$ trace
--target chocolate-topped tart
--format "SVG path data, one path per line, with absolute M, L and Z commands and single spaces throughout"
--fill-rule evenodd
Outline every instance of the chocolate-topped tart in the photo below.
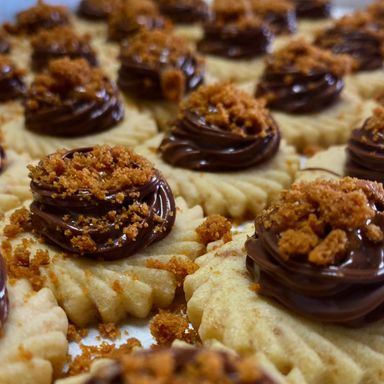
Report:
M 36 75 L 28 90 L 24 106 L 24 119 L 21 115 L 3 126 L 5 144 L 18 152 L 26 152 L 33 158 L 39 158 L 63 145 L 73 149 L 79 145 L 87 146 L 96 144 L 100 142 L 113 144 L 134 145 L 154 135 L 156 128 L 154 121 L 122 101 L 116 85 L 98 68 L 91 67 L 88 62 L 83 59 L 70 59 L 66 57 L 50 61 L 47 69 L 40 74 Z
M 118 85 L 128 98 L 137 102 L 145 109 L 149 109 L 156 119 L 162 129 L 165 124 L 174 114 L 177 104 L 183 97 L 203 83 L 205 75 L 205 68 L 203 59 L 192 50 L 185 40 L 165 32 L 156 30 L 157 31 L 143 31 L 122 45 L 120 55 L 121 65 L 118 74 Z
M 352 129 L 362 121 L 370 111 L 362 100 L 355 94 L 344 89 L 344 76 L 351 68 L 354 62 L 348 56 L 336 55 L 318 48 L 302 39 L 292 41 L 266 58 L 265 69 L 256 88 L 255 95 L 266 100 L 267 104 L 280 127 L 283 137 L 301 151 L 308 145 L 320 145 L 325 147 L 346 142 Z
M 60 150 L 42 159 L 36 166 L 29 166 L 33 201 L 24 203 L 23 208 L 9 211 L 1 228 L 3 236 L 2 251 L 11 264 L 15 266 L 14 277 L 20 276 L 19 268 L 28 264 L 18 262 L 18 249 L 30 256 L 29 262 L 36 266 L 27 277 L 33 281 L 38 277 L 42 285 L 50 287 L 71 321 L 78 326 L 84 326 L 98 321 L 115 323 L 124 320 L 128 315 L 145 319 L 153 306 L 163 308 L 172 303 L 179 282 L 175 275 L 180 268 L 186 272 L 195 268 L 192 261 L 204 248 L 193 229 L 201 223 L 202 211 L 199 206 L 189 210 L 182 199 L 175 200 L 165 178 L 147 160 L 126 147 L 104 145 L 73 150 Z M 46 254 L 45 261 L 39 264 L 35 255 Z
M 333 26 L 319 33 L 315 41 L 315 45 L 329 50 L 336 54 L 347 54 L 353 57 L 356 64 L 353 73 L 347 77 L 347 82 L 348 86 L 356 90 L 363 98 L 371 98 L 375 96 L 377 89 L 384 86 L 382 76 L 384 61 L 384 43 L 383 22 L 378 21 L 372 12 L 364 11 L 360 11 L 337 20 Z
M 189 318 L 204 344 L 210 343 L 213 338 L 236 351 L 265 355 L 288 382 L 342 384 L 381 383 L 383 371 L 384 351 L 380 344 L 383 333 L 383 212 L 384 192 L 382 184 L 349 178 L 336 181 L 319 180 L 295 185 L 287 191 L 261 215 L 257 217 L 255 225 L 245 226 L 244 233 L 234 235 L 232 241 L 211 243 L 207 247 L 208 252 L 195 261 L 201 267 L 184 282 Z
M 282 383 L 282 377 L 274 372 L 264 364 L 258 361 L 258 357 L 241 357 L 223 349 L 205 348 L 183 345 L 170 348 L 160 348 L 152 350 L 140 350 L 128 355 L 124 355 L 114 361 L 104 362 L 100 361 L 93 364 L 88 374 L 61 380 L 56 384 L 110 384 L 147 383 L 161 382 L 167 384 L 187 383 L 191 384 L 204 383 L 209 384 L 214 383 L 237 384 L 273 384 Z
M 50 60 L 61 58 L 66 56 L 72 59 L 83 58 L 88 61 L 90 65 L 95 66 L 97 65 L 96 55 L 90 43 L 91 38 L 90 35 L 78 35 L 70 26 L 60 26 L 55 28 L 41 31 L 31 39 L 32 53 L 31 59 L 33 69 L 38 71 L 41 70 L 47 66 Z
M 292 147 L 286 145 L 284 141 L 280 143 L 279 128 L 263 104 L 247 94 L 240 91 L 228 82 L 209 86 L 202 86 L 181 103 L 177 117 L 169 126 L 169 133 L 159 135 L 139 146 L 137 150 L 152 161 L 167 177 L 175 194 L 183 197 L 190 206 L 201 204 L 207 214 L 221 214 L 243 220 L 247 215 L 257 213 L 284 188 L 288 186 L 297 168 L 298 159 Z
M 244 81 L 252 79 L 257 79 L 262 71 L 263 65 L 261 57 L 270 51 L 271 45 L 274 35 L 269 25 L 260 18 L 255 16 L 249 3 L 243 2 L 237 3 L 227 0 L 214 0 L 212 8 L 212 16 L 204 25 L 204 34 L 201 40 L 197 44 L 197 49 L 205 55 L 207 68 L 208 72 L 213 74 L 219 80 L 223 80 Z

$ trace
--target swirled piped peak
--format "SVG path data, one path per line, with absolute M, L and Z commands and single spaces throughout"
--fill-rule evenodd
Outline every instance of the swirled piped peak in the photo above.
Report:
M 97 65 L 96 55 L 90 44 L 90 35 L 77 35 L 73 28 L 66 26 L 60 26 L 53 29 L 43 30 L 34 36 L 31 41 L 31 45 L 33 50 L 31 60 L 32 58 L 32 64 L 35 70 L 40 70 L 48 65 L 49 60 L 61 58 L 66 56 L 72 59 L 83 58 L 89 62 L 93 66 Z
M 235 2 L 228 0 L 216 0 L 213 6 L 213 16 L 204 25 L 204 35 L 197 45 L 197 49 L 202 53 L 234 59 L 239 58 L 251 58 L 259 56 L 269 52 L 273 36 L 270 27 L 260 18 L 255 16 L 251 8 L 247 9 L 242 2 Z
M 172 123 L 170 131 L 163 140 L 160 146 L 160 150 L 162 157 L 166 162 L 175 166 L 202 171 L 228 171 L 247 168 L 265 162 L 274 156 L 278 150 L 280 141 L 280 134 L 277 125 L 262 103 L 228 83 L 199 87 L 187 100 L 181 103 L 179 115 L 176 121 Z
M 187 93 L 198 87 L 204 81 L 205 68 L 204 63 L 201 57 L 195 53 L 183 39 L 159 30 L 154 31 L 143 31 L 122 45 L 120 56 L 121 61 L 121 65 L 118 76 L 118 85 L 122 90 L 139 98 L 148 99 L 165 99 L 171 101 L 178 101 Z
M 79 16 L 87 19 L 94 20 L 107 20 L 110 14 L 118 7 L 119 7 L 123 0 L 82 0 L 79 5 L 77 12 Z
M 352 133 L 347 145 L 347 157 L 345 167 L 345 174 L 349 176 L 376 181 L 384 183 L 384 171 L 383 167 L 384 161 L 384 108 L 380 107 L 375 109 L 372 116 L 367 119 L 361 128 L 355 129 Z
M 23 11 L 19 12 L 16 16 L 16 21 L 14 25 L 8 24 L 5 25 L 6 29 L 11 33 L 19 34 L 32 35 L 41 30 L 45 30 L 53 28 L 60 25 L 70 24 L 70 16 L 68 8 L 64 6 L 46 4 L 43 0 L 38 0 L 35 5 Z
M 265 98 L 270 108 L 290 113 L 308 113 L 321 111 L 337 101 L 344 86 L 343 76 L 352 68 L 353 61 L 347 55 L 336 55 L 316 47 L 303 40 L 294 40 L 279 50 L 267 57 L 265 69 L 256 90 L 256 96 Z
M 108 36 L 111 41 L 121 41 L 124 39 L 132 37 L 137 33 L 143 30 L 155 30 L 159 29 L 170 33 L 173 27 L 171 22 L 160 14 L 157 6 L 152 0 L 130 0 L 129 2 L 121 4 L 113 9 L 108 21 Z
M 164 238 L 170 231 L 174 223 L 176 211 L 172 192 L 161 174 L 148 161 L 131 150 L 121 146 L 111 147 L 105 145 L 92 148 L 85 148 L 69 151 L 61 150 L 45 158 L 36 166 L 30 166 L 31 187 L 33 198 L 30 208 L 32 224 L 36 232 L 66 251 L 98 259 L 115 259 L 129 256 Z
M 208 18 L 209 12 L 208 4 L 203 0 L 157 0 L 159 7 L 161 13 L 171 19 L 175 23 L 185 24 L 189 24 L 204 21 Z
M 87 135 L 106 130 L 115 126 L 123 119 L 124 113 L 116 85 L 98 68 L 93 68 L 83 59 L 70 60 L 67 57 L 50 61 L 48 68 L 41 74 L 37 75 L 30 87 L 25 103 L 25 122 L 26 128 L 37 133 L 55 136 L 71 137 Z
M 382 31 L 383 23 L 380 25 L 372 14 L 368 12 L 356 12 L 352 14 L 345 16 L 336 22 L 334 26 L 319 33 L 315 41 L 315 45 L 328 50 L 336 54 L 348 54 L 355 60 L 356 64 L 354 69 L 360 71 L 375 70 L 383 67 L 384 59 L 384 35 Z
M 384 319 L 384 190 L 381 183 L 346 177 L 338 180 L 318 179 L 310 182 L 295 184 L 255 221 L 255 235 L 247 240 L 246 244 L 248 269 L 260 285 L 260 294 L 273 298 L 289 309 L 302 315 L 319 321 L 328 322 L 349 326 L 361 326 Z
M 13 62 L 6 56 L 0 54 L 0 102 L 3 102 L 19 98 L 25 93 L 26 88 L 24 82 L 24 77 L 25 71 L 17 68 Z
M 316 19 L 320 19 L 327 18 L 331 16 L 331 0 L 292 0 L 295 6 L 297 18 Z

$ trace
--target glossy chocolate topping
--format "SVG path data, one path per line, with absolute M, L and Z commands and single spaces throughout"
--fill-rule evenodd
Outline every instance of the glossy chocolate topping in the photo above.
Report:
M 356 129 L 353 131 L 347 145 L 347 158 L 345 166 L 345 174 L 349 176 L 358 177 L 358 178 L 372 180 L 384 183 L 384 108 L 378 108 L 375 112 L 373 117 L 366 120 L 362 128 Z
M 317 112 L 323 110 L 337 101 L 344 86 L 342 64 L 338 68 L 337 61 L 337 57 L 327 53 L 309 45 L 303 41 L 296 41 L 281 50 L 267 58 L 266 68 L 260 80 L 256 90 L 256 97 L 266 97 L 268 107 L 281 111 L 292 113 L 308 113 Z
M 247 168 L 265 162 L 273 157 L 279 149 L 280 135 L 278 127 L 268 112 L 256 100 L 228 85 L 217 85 L 200 88 L 193 97 L 195 99 L 200 96 L 205 107 L 201 108 L 192 100 L 188 100 L 182 105 L 179 118 L 172 125 L 170 131 L 161 143 L 160 149 L 162 157 L 167 163 L 184 168 L 202 171 L 231 171 Z
M 174 348 L 166 349 L 148 350 L 136 353 L 121 362 L 116 362 L 102 369 L 91 378 L 86 381 L 86 384 L 122 384 L 141 379 L 146 383 L 163 381 L 166 376 L 166 384 L 186 383 L 193 384 L 202 383 L 209 384 L 213 383 L 242 384 L 272 384 L 277 383 L 260 369 L 255 362 L 248 361 L 245 363 L 246 359 L 235 356 L 222 351 L 211 351 L 206 349 L 190 348 Z M 218 364 L 222 368 L 221 377 L 217 378 L 217 374 L 210 376 L 210 364 Z M 155 361 L 162 361 L 164 365 L 164 372 L 153 369 Z M 240 372 L 246 372 L 246 379 L 243 379 Z M 169 365 L 172 367 L 170 372 Z
M 336 261 L 329 265 L 317 265 L 298 256 L 287 259 L 283 257 L 280 245 L 282 234 L 275 223 L 256 219 L 256 234 L 246 241 L 247 269 L 260 285 L 260 294 L 273 298 L 289 309 L 302 315 L 318 321 L 334 323 L 347 326 L 358 327 L 384 319 L 384 257 L 382 232 L 384 228 L 383 203 L 383 191 L 381 186 L 367 184 L 365 192 L 369 206 L 376 213 L 362 226 L 348 230 L 348 213 L 343 214 L 346 223 L 344 240 L 328 243 L 340 252 L 339 244 L 345 245 L 343 251 L 336 255 Z M 301 248 L 307 247 L 313 233 L 308 229 L 299 229 L 309 239 Z M 301 215 L 305 215 L 308 201 L 300 201 L 302 209 Z M 329 200 L 329 211 L 332 216 L 332 204 L 338 205 L 340 202 Z M 329 231 L 334 232 L 330 223 L 320 230 Z M 326 258 L 333 250 L 322 249 Z M 312 213 L 316 216 L 321 207 L 316 209 L 314 204 Z M 354 204 L 352 196 L 356 196 L 354 191 L 350 196 L 350 204 Z M 312 217 L 312 225 L 318 225 L 316 218 Z M 313 202 L 318 201 L 318 196 L 313 196 Z M 370 234 L 367 228 L 374 226 Z M 381 194 L 378 199 L 375 193 Z M 291 239 L 292 245 L 296 239 Z M 325 241 L 317 247 L 322 247 Z M 341 212 L 338 217 L 343 217 Z M 319 230 L 314 226 L 314 231 Z M 338 189 L 337 185 L 332 187 Z
M 25 105 L 25 124 L 27 129 L 42 134 L 66 137 L 74 137 L 92 134 L 109 129 L 117 125 L 124 118 L 124 111 L 116 85 L 103 74 L 100 69 L 92 69 L 84 59 L 71 60 L 65 58 L 49 62 L 49 70 L 37 76 L 29 89 Z
M 24 94 L 25 90 L 24 78 L 24 71 L 17 69 L 13 63 L 6 56 L 0 55 L 0 102 L 3 102 L 15 99 L 20 97 Z
M 0 254 L 0 331 L 3 329 L 8 316 L 9 308 L 9 303 L 7 290 L 6 285 L 7 278 L 6 265 L 4 260 L 2 256 Z
M 6 153 L 4 148 L 3 145 L 0 144 L 0 174 L 3 171 L 6 165 Z
M 317 19 L 328 18 L 331 14 L 331 0 L 292 0 L 296 8 L 296 14 L 298 18 Z
M 87 19 L 94 20 L 107 20 L 109 16 L 115 8 L 121 4 L 121 0 L 82 0 L 79 5 L 78 11 L 77 12 L 79 16 Z
M 193 90 L 203 83 L 204 79 L 205 71 L 204 63 L 201 58 L 190 49 L 185 41 L 179 38 L 162 31 L 143 31 L 128 42 L 122 46 L 120 58 L 121 60 L 121 65 L 118 76 L 118 86 L 125 92 L 132 94 L 136 97 L 146 99 L 166 99 L 172 101 L 178 101 L 184 94 Z
M 90 44 L 90 36 L 86 35 L 81 36 L 76 34 L 74 30 L 70 27 L 65 26 L 61 26 L 56 28 L 38 33 L 32 40 L 31 43 L 33 50 L 31 59 L 34 70 L 40 70 L 47 66 L 48 62 L 53 59 L 61 58 L 66 56 L 72 59 L 83 58 L 89 62 L 93 66 L 97 65 L 97 61 L 95 53 Z
M 80 188 L 72 193 L 66 192 L 65 186 L 58 188 L 51 183 L 39 181 L 32 176 L 31 187 L 34 200 L 30 207 L 33 226 L 36 231 L 67 252 L 80 254 L 88 257 L 107 260 L 123 258 L 133 255 L 151 244 L 164 238 L 171 230 L 175 220 L 176 210 L 172 191 L 162 175 L 156 170 L 152 169 L 145 182 L 127 187 L 103 192 L 102 197 L 96 196 L 99 191 L 98 186 L 94 192 L 91 188 Z M 130 157 L 136 156 L 138 160 L 131 159 L 131 164 L 120 164 L 123 168 L 114 172 L 121 177 L 127 177 L 122 172 L 128 172 L 126 166 L 130 167 L 132 173 L 138 172 L 146 167 L 146 161 L 136 155 Z M 100 149 L 84 148 L 61 153 L 64 161 L 79 161 L 73 159 L 75 153 L 91 157 L 96 156 Z M 100 166 L 98 171 L 100 180 L 107 176 L 113 167 L 119 167 L 119 160 L 115 159 L 112 165 Z M 110 149 L 101 147 L 101 152 L 110 151 L 113 157 L 117 150 L 121 152 L 128 151 L 122 147 L 117 147 Z M 102 158 L 99 163 L 104 164 Z
M 10 52 L 10 44 L 6 34 L 4 30 L 0 28 L 0 54 L 5 54 Z
M 170 18 L 174 23 L 185 24 L 189 24 L 198 22 L 206 20 L 208 18 L 209 12 L 207 3 L 203 0 L 158 0 L 159 8 L 161 13 Z

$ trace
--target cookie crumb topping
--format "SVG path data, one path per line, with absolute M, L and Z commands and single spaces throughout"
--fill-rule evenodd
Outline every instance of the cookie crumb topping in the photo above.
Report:
M 366 121 L 362 128 L 364 130 L 370 131 L 372 134 L 372 140 L 375 142 L 382 142 L 383 140 L 384 128 L 384 107 L 378 107 L 373 110 L 373 115 L 369 118 Z
M 213 242 L 221 239 L 225 242 L 231 241 L 232 237 L 231 231 L 232 225 L 230 221 L 226 218 L 220 215 L 209 215 L 203 223 L 196 228 L 197 233 L 201 242 L 205 245 L 211 242 Z

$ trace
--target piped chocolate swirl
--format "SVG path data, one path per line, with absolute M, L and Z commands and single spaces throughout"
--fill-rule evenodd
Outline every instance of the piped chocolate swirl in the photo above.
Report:
M 180 24 L 190 24 L 203 21 L 207 19 L 209 15 L 209 11 L 207 3 L 203 0 L 158 0 L 159 9 L 162 14 L 166 16 L 170 19 L 175 23 Z
M 204 37 L 197 43 L 197 48 L 201 53 L 233 59 L 242 58 L 248 59 L 259 56 L 269 52 L 273 38 L 273 34 L 267 24 L 253 14 L 251 8 L 247 9 L 242 3 L 234 3 L 228 0 L 216 0 L 213 6 L 213 14 L 210 19 L 204 25 Z
M 93 148 L 85 148 L 69 151 L 61 150 L 45 158 L 36 166 L 30 166 L 31 186 L 33 201 L 30 207 L 32 224 L 36 232 L 67 252 L 74 253 L 97 259 L 116 259 L 130 256 L 165 237 L 170 231 L 174 223 L 176 211 L 174 199 L 169 186 L 160 173 L 145 159 L 124 147 L 97 146 Z
M 25 93 L 26 88 L 24 82 L 24 71 L 20 69 L 16 68 L 13 62 L 6 56 L 0 54 L 0 102 L 3 102 L 19 98 Z
M 191 49 L 183 39 L 166 33 L 162 31 L 143 31 L 122 45 L 120 56 L 121 61 L 121 65 L 118 76 L 118 85 L 123 91 L 133 95 L 136 97 L 150 100 L 163 99 L 173 101 L 177 101 L 181 99 L 183 95 L 197 88 L 204 81 L 205 68 L 203 60 L 195 53 Z
M 69 10 L 63 6 L 45 4 L 42 0 L 38 0 L 35 5 L 21 12 L 16 15 L 16 22 L 14 25 L 8 24 L 5 25 L 6 29 L 11 33 L 19 34 L 32 35 L 42 30 L 52 29 L 53 28 L 60 25 L 65 25 L 70 23 L 70 17 Z
M 319 49 L 303 40 L 295 40 L 266 58 L 266 67 L 257 87 L 255 96 L 266 98 L 268 107 L 276 110 L 291 113 L 308 113 L 321 111 L 337 102 L 344 87 L 343 75 L 351 68 L 352 62 L 347 56 L 334 55 L 329 52 Z
M 86 19 L 95 20 L 107 20 L 109 16 L 117 7 L 121 5 L 122 0 L 82 0 L 79 5 L 77 12 L 78 15 Z
M 331 16 L 331 0 L 290 0 L 294 3 L 296 11 L 297 18 L 314 19 L 322 19 L 327 18 Z
M 35 70 L 40 70 L 46 66 L 50 60 L 61 58 L 66 56 L 72 59 L 82 58 L 86 60 L 94 67 L 97 63 L 96 55 L 90 44 L 90 35 L 77 35 L 75 31 L 69 26 L 61 26 L 50 30 L 45 30 L 40 32 L 32 38 L 31 45 L 33 50 L 31 60 L 32 58 L 32 65 Z
M 8 317 L 9 309 L 9 302 L 7 290 L 6 286 L 7 278 L 7 273 L 6 264 L 3 257 L 0 254 L 0 333 L 3 329 L 5 324 Z
M 29 89 L 25 103 L 25 125 L 27 129 L 37 133 L 55 136 L 72 137 L 87 135 L 106 130 L 115 126 L 124 118 L 124 112 L 116 85 L 108 79 L 100 69 L 91 67 L 88 62 L 83 59 L 70 60 L 69 58 L 51 60 L 46 71 L 36 77 Z
M 327 49 L 336 54 L 348 54 L 356 61 L 356 70 L 361 71 L 369 71 L 382 68 L 384 61 L 384 35 L 380 26 L 376 22 L 373 16 L 366 12 L 357 12 L 354 14 L 346 16 L 336 22 L 334 26 L 319 33 L 315 41 L 315 45 L 324 49 Z
M 280 134 L 277 125 L 263 104 L 229 84 L 225 83 L 208 86 L 202 86 L 181 104 L 179 115 L 176 121 L 172 123 L 170 131 L 163 140 L 160 146 L 161 156 L 167 163 L 184 168 L 202 171 L 233 171 L 239 169 L 243 169 L 266 162 L 274 156 L 278 150 L 280 141 Z
M 166 383 L 184 383 L 195 384 L 199 383 L 210 384 L 218 383 L 235 384 L 272 384 L 276 383 L 258 364 L 252 357 L 241 357 L 222 351 L 203 348 L 162 348 L 151 350 L 145 350 L 124 356 L 117 361 L 103 368 L 85 382 L 88 384 L 121 384 L 133 382 L 154 383 L 166 379 Z M 213 374 L 212 367 L 220 367 Z
M 349 176 L 376 181 L 384 183 L 384 108 L 378 108 L 374 110 L 373 116 L 367 119 L 361 128 L 355 129 L 352 133 L 347 145 L 347 157 L 345 167 L 345 174 Z
M 282 194 L 279 200 L 275 203 L 257 219 L 255 235 L 246 241 L 247 259 L 247 268 L 260 285 L 260 294 L 274 299 L 290 310 L 315 320 L 349 326 L 358 327 L 384 319 L 384 255 L 383 250 L 384 232 L 384 190 L 382 184 L 353 178 L 345 178 L 335 181 L 319 179 L 311 182 L 293 185 L 290 190 Z

